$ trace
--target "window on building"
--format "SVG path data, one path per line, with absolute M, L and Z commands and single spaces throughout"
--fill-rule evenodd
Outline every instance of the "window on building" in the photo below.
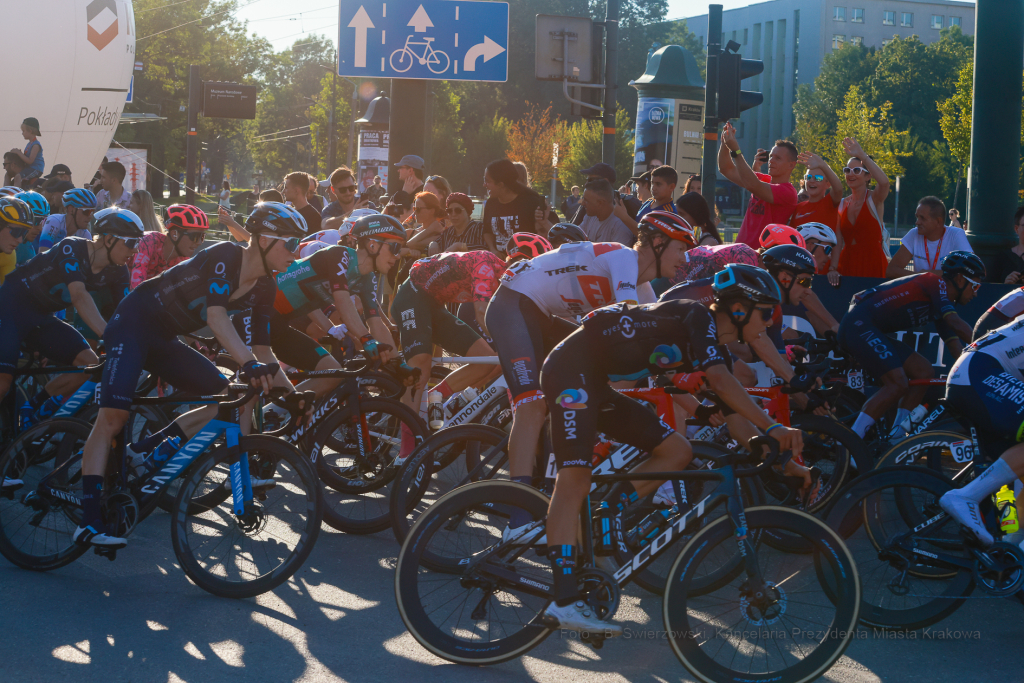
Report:
M 846 7 L 835 6 L 834 9 L 834 21 L 846 21 Z
M 883 39 L 882 42 L 882 46 L 884 47 L 890 43 L 891 41 L 891 39 Z
M 931 28 L 936 29 L 942 29 L 944 22 L 944 15 L 931 15 Z
M 903 12 L 901 15 L 901 26 L 906 27 L 913 27 L 913 13 Z
M 895 11 L 883 11 L 883 25 L 888 25 L 890 26 L 895 25 Z
M 743 37 L 742 44 L 745 45 L 748 43 L 748 29 L 744 28 L 746 29 L 743 29 Z
M 952 17 L 951 15 L 949 24 L 952 28 L 952 26 L 958 26 L 958 27 L 962 26 L 960 17 Z
M 863 37 L 859 36 L 852 36 L 851 39 L 851 44 L 858 46 L 862 46 L 863 44 Z
M 851 16 L 851 22 L 856 23 L 863 23 L 864 19 L 864 8 L 853 8 Z
M 834 34 L 832 44 L 832 49 L 836 50 L 842 48 L 845 43 L 846 37 L 845 35 Z

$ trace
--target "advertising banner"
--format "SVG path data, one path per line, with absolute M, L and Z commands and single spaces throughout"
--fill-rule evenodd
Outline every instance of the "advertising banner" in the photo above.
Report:
M 634 165 L 634 175 L 639 175 L 657 166 L 667 164 L 676 169 L 680 177 L 678 188 L 680 192 L 689 174 L 699 174 L 702 160 L 703 120 L 703 103 L 689 100 L 641 97 L 638 104 Z
M 389 131 L 380 129 L 364 129 L 359 131 L 356 179 L 359 193 L 365 192 L 372 185 L 375 174 L 380 176 L 384 187 L 389 187 L 388 181 L 389 175 L 388 159 L 389 143 Z
M 105 156 L 109 162 L 119 161 L 126 169 L 126 174 L 122 187 L 131 192 L 140 189 L 147 189 L 149 151 L 148 146 L 141 148 L 132 148 L 112 147 L 107 150 Z M 127 147 L 131 143 L 125 143 Z

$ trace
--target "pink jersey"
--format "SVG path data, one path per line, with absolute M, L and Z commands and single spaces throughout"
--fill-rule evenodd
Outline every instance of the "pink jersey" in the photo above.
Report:
M 636 303 L 638 299 L 637 288 L 638 271 L 637 252 L 618 243 L 600 243 L 582 242 L 565 244 L 532 260 L 521 261 L 509 267 L 502 279 L 503 285 L 530 298 L 545 314 L 563 317 L 582 315 L 600 307 L 623 301 Z
M 712 277 L 730 263 L 738 263 L 759 266 L 759 257 L 756 251 L 744 243 L 734 243 L 711 246 L 698 246 L 686 252 L 684 262 L 677 270 L 675 276 L 670 279 L 673 284 Z
M 468 252 L 448 252 L 416 261 L 410 268 L 409 277 L 415 287 L 425 292 L 440 303 L 456 303 L 489 301 L 496 290 L 505 267 L 505 263 L 490 251 L 472 251 Z
M 143 282 L 160 274 L 169 268 L 185 260 L 184 256 L 173 256 L 168 260 L 164 260 L 163 254 L 167 238 L 166 234 L 158 232 L 148 232 L 141 239 L 136 253 L 130 267 L 131 274 L 130 287 L 134 289 Z M 172 255 L 176 252 L 172 251 Z

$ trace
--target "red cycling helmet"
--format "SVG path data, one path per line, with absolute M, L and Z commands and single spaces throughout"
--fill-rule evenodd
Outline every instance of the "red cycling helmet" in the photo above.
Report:
M 695 229 L 683 218 L 677 214 L 667 211 L 651 211 L 642 217 L 638 225 L 638 230 L 650 234 L 663 234 L 674 240 L 682 241 L 690 247 L 696 246 Z
M 776 246 L 788 246 L 795 245 L 806 249 L 806 244 L 804 238 L 798 230 L 787 225 L 781 224 L 768 224 L 761 234 L 759 242 L 762 249 L 769 249 Z
M 176 204 L 168 206 L 165 210 L 165 227 L 179 229 L 187 231 L 205 231 L 209 229 L 209 222 L 207 216 L 202 210 L 195 206 L 186 204 Z
M 523 232 L 519 232 L 512 235 L 506 248 L 509 260 L 519 258 L 532 259 L 544 253 L 552 250 L 552 246 L 546 238 L 538 234 Z

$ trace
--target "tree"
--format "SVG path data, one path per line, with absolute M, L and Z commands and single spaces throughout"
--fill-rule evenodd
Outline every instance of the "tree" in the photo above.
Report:
M 818 152 L 835 168 L 843 168 L 848 160 L 842 144 L 844 138 L 848 137 L 856 139 L 864 150 L 891 179 L 905 172 L 899 159 L 910 156 L 911 139 L 908 131 L 897 130 L 891 119 L 892 104 L 887 102 L 876 108 L 867 104 L 859 87 L 852 85 L 846 96 L 843 109 L 839 111 L 839 117 L 836 131 L 829 144 Z
M 705 49 L 694 32 L 689 29 L 686 20 L 681 20 L 666 23 L 664 45 L 678 45 L 689 51 L 694 57 L 700 70 L 701 77 L 706 80 L 706 65 L 707 57 Z
M 524 162 L 530 172 L 531 182 L 535 189 L 543 190 L 553 177 L 552 162 L 553 144 L 564 145 L 565 135 L 565 125 L 552 115 L 552 106 L 542 109 L 536 105 L 531 105 L 529 112 L 519 120 L 510 124 L 507 131 L 508 149 L 508 157 L 514 161 Z
M 463 133 L 464 129 L 464 120 L 461 113 L 462 105 L 462 97 L 456 81 L 439 81 L 432 84 L 433 96 L 433 129 L 431 133 L 431 173 L 444 176 L 453 188 L 458 187 L 464 188 L 470 179 L 465 167 L 466 149 Z
M 482 179 L 486 165 L 495 160 L 508 156 L 508 132 L 511 122 L 499 114 L 495 113 L 477 126 L 467 124 L 465 128 L 466 150 L 466 161 L 464 167 L 468 176 L 467 183 L 471 189 L 478 193 L 482 194 Z
M 851 86 L 865 84 L 875 71 L 878 60 L 875 50 L 851 44 L 847 44 L 825 56 L 819 74 L 815 79 L 813 87 L 808 84 L 798 86 L 794 107 L 795 127 L 794 136 L 801 147 L 811 149 L 823 149 L 824 140 L 834 135 L 838 119 L 838 113 L 844 106 L 846 96 Z
M 973 62 L 969 61 L 960 69 L 952 96 L 936 103 L 940 116 L 940 125 L 943 136 L 953 156 L 965 167 L 970 163 L 971 135 L 971 127 L 973 107 Z M 1021 144 L 1024 145 L 1024 101 L 1022 101 Z
M 582 186 L 588 180 L 578 170 L 590 167 L 602 159 L 603 135 L 603 125 L 600 121 L 584 120 L 567 127 L 565 137 L 566 151 L 560 155 L 559 166 L 559 179 L 564 192 L 569 191 L 573 184 Z M 628 127 L 628 117 L 623 109 L 619 108 L 616 113 L 615 167 L 618 184 L 625 182 L 632 174 L 634 150 L 634 139 Z

